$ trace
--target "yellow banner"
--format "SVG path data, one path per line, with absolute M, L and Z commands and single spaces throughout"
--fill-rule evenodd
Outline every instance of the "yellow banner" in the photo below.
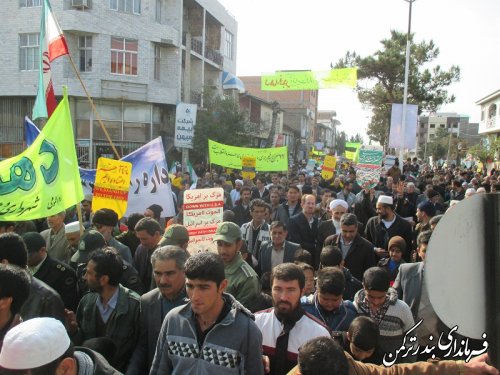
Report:
M 341 69 L 334 69 L 327 71 L 285 71 L 261 76 L 261 90 L 266 91 L 280 91 L 303 90 L 311 90 L 335 88 L 339 86 L 356 87 L 357 79 L 357 68 L 343 68 Z
M 288 171 L 288 151 L 287 147 L 269 148 L 246 148 L 226 145 L 210 140 L 209 141 L 209 151 L 210 163 L 219 165 L 224 167 L 242 170 L 242 158 L 250 156 L 255 157 L 256 163 L 255 167 L 257 172 Z
M 336 157 L 330 155 L 326 155 L 323 163 L 321 175 L 323 179 L 328 180 L 332 178 L 333 178 L 336 165 Z
M 128 197 L 128 191 L 130 187 L 130 183 L 132 168 L 132 163 L 123 161 L 104 158 L 99 158 L 96 173 L 95 186 L 94 184 L 92 207 L 93 211 L 103 208 L 108 208 L 113 210 L 117 213 L 119 218 L 123 217 L 127 209 Z
M 256 173 L 255 172 L 256 162 L 256 158 L 253 156 L 246 156 L 242 158 L 242 177 L 245 179 L 251 179 L 255 178 Z
M 32 220 L 47 217 L 59 213 L 72 206 L 80 203 L 84 197 L 78 166 L 70 111 L 66 92 L 63 98 L 31 146 L 19 155 L 0 162 L 0 221 Z

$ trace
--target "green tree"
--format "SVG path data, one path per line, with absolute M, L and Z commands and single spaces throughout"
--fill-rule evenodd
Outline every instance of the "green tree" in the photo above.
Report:
M 357 142 L 363 144 L 364 142 L 363 137 L 358 133 L 357 132 L 355 136 L 350 136 L 348 142 Z
M 449 138 L 449 134 L 446 129 L 439 128 L 436 132 L 434 137 L 427 145 L 427 155 L 432 156 L 434 160 L 445 159 L 447 158 L 448 150 Z
M 218 142 L 234 146 L 246 146 L 251 142 L 247 133 L 249 124 L 247 112 L 240 110 L 238 102 L 231 98 L 224 97 L 220 97 L 213 92 L 208 92 L 204 97 L 205 108 L 199 110 L 197 114 L 197 121 L 193 141 L 193 148 L 194 160 L 197 161 L 205 160 L 208 155 L 208 139 Z
M 348 51 L 345 56 L 332 66 L 336 68 L 358 66 L 358 84 L 356 89 L 361 103 L 372 110 L 373 115 L 368 127 L 367 133 L 370 139 L 379 142 L 382 146 L 387 146 L 389 135 L 391 108 L 391 103 L 403 103 L 405 55 L 407 34 L 392 30 L 390 38 L 381 41 L 382 47 L 371 56 L 361 57 L 355 52 Z M 419 105 L 419 114 L 423 111 L 436 111 L 441 105 L 454 102 L 456 97 L 448 94 L 447 87 L 460 79 L 460 70 L 458 66 L 452 65 L 449 70 L 444 70 L 438 65 L 430 67 L 430 63 L 439 56 L 439 49 L 435 46 L 434 41 L 414 43 L 414 35 L 410 34 L 411 47 L 410 52 L 410 64 L 408 90 L 408 103 Z
M 494 136 L 490 136 L 483 140 L 479 143 L 469 148 L 468 152 L 477 160 L 478 160 L 484 164 L 491 161 L 498 160 L 500 153 L 500 138 Z

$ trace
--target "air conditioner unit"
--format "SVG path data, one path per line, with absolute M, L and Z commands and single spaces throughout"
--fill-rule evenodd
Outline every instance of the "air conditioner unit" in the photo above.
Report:
M 72 0 L 72 7 L 74 8 L 85 9 L 89 9 L 91 6 L 91 1 L 93 0 Z

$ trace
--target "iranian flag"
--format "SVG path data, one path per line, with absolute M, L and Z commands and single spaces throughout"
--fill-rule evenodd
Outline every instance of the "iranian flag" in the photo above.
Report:
M 69 54 L 65 38 L 59 25 L 52 11 L 48 0 L 44 0 L 42 8 L 39 44 L 39 50 L 40 54 L 39 61 L 39 82 L 36 100 L 33 110 L 33 119 L 42 118 L 49 118 L 52 113 L 55 109 L 57 105 L 52 84 L 51 69 L 51 62 L 63 55 Z

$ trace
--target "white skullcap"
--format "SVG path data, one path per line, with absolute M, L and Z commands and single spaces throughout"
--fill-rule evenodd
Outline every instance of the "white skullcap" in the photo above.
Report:
M 59 358 L 67 351 L 70 345 L 70 340 L 65 328 L 61 322 L 53 318 L 44 317 L 31 319 L 21 323 L 8 331 L 4 338 L 2 350 L 0 353 L 0 364 L 3 368 L 15 370 L 34 369 L 50 363 Z
M 329 207 L 331 208 L 329 209 L 334 209 L 339 206 L 341 206 L 345 208 L 346 210 L 348 209 L 348 205 L 347 202 L 341 199 L 335 199 L 331 201 Z
M 65 225 L 65 233 L 75 233 L 80 232 L 80 223 L 77 221 L 73 222 L 72 222 Z
M 475 194 L 476 192 L 477 191 L 473 188 L 468 188 L 467 190 L 466 188 L 465 196 L 470 196 Z
M 87 194 L 85 195 L 83 200 L 86 201 L 92 202 L 93 198 L 93 194 Z
M 243 180 L 239 179 L 236 179 L 235 182 L 235 184 L 238 184 L 243 185 Z
M 390 196 L 384 195 L 380 195 L 377 201 L 377 203 L 380 203 L 393 206 L 393 198 Z

